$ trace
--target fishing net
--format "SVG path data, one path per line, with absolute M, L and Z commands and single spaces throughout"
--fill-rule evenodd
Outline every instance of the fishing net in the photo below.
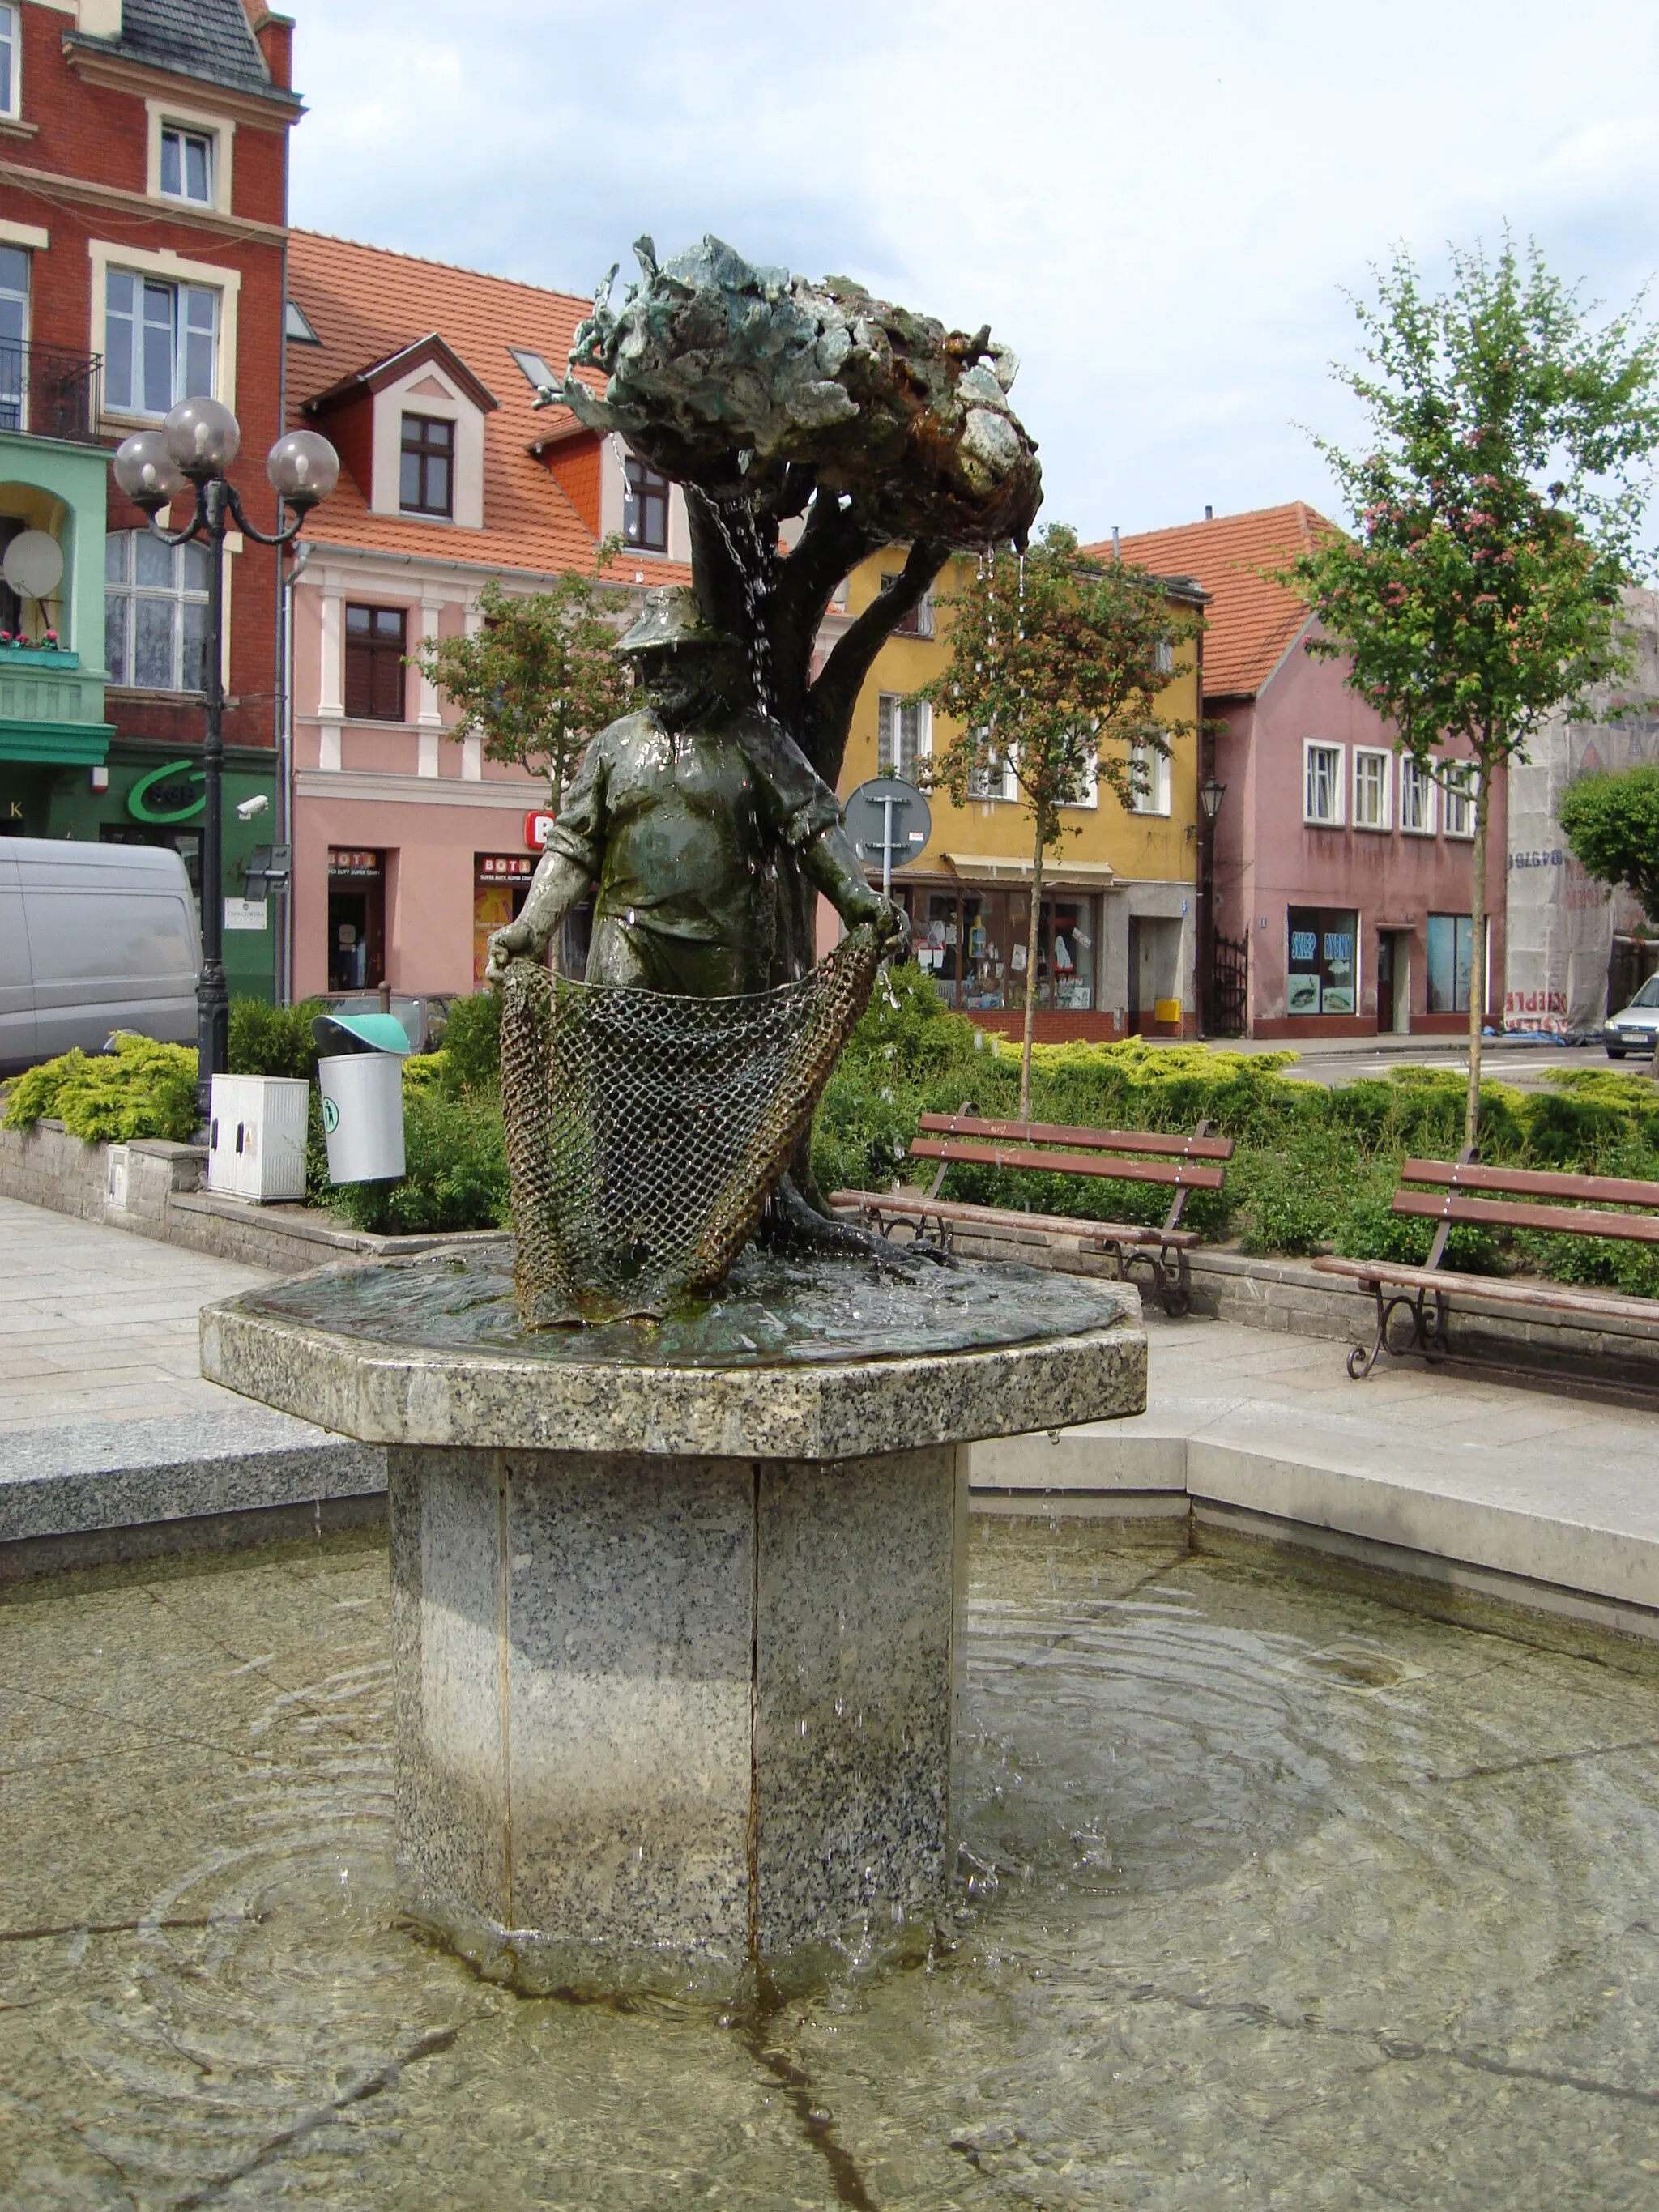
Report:
M 799 981 L 754 995 L 706 999 L 571 981 L 523 958 L 508 966 L 501 1022 L 501 1073 L 520 1315 L 528 1327 L 664 1315 L 678 1297 L 717 1285 L 753 1232 L 851 1029 L 867 1001 L 879 957 L 873 930 L 854 929 L 826 959 Z

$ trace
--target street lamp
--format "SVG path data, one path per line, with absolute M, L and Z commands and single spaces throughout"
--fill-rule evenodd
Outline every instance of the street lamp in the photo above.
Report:
M 1206 821 L 1212 825 L 1217 818 L 1227 787 L 1218 781 L 1212 773 L 1200 787 L 1199 798 Z
M 1200 957 L 1201 963 L 1200 994 L 1200 1019 L 1206 1036 L 1212 1033 L 1215 1024 L 1214 826 L 1227 787 L 1217 779 L 1212 766 L 1210 773 L 1200 784 L 1198 796 L 1206 826 L 1200 856 Z
M 113 456 L 112 469 L 119 489 L 148 514 L 150 533 L 170 546 L 203 537 L 210 548 L 205 658 L 204 811 L 202 859 L 202 965 L 198 984 L 198 1111 L 204 1122 L 210 1115 L 211 1077 L 227 1072 L 228 1005 L 223 966 L 222 802 L 223 545 L 228 528 L 233 526 L 259 544 L 280 547 L 295 538 L 309 511 L 333 489 L 340 466 L 332 445 L 307 428 L 288 432 L 271 447 L 266 463 L 267 477 L 294 519 L 271 535 L 248 522 L 236 491 L 223 473 L 240 449 L 240 427 L 230 410 L 210 397 L 188 398 L 173 409 L 159 428 L 141 431 L 125 440 Z M 155 519 L 160 510 L 187 490 L 193 492 L 194 511 L 186 526 L 164 530 Z

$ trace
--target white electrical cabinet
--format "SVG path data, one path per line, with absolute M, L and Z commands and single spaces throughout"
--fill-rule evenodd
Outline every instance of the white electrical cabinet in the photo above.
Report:
M 302 1200 L 305 1195 L 309 1085 L 302 1079 L 216 1074 L 212 1078 L 208 1168 L 208 1190 L 258 1201 Z

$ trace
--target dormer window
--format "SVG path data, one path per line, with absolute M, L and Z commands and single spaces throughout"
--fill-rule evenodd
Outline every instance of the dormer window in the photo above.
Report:
M 398 501 L 404 513 L 450 518 L 453 513 L 454 422 L 447 420 L 404 412 L 402 417 L 401 461 Z
M 668 547 L 669 480 L 632 453 L 624 461 L 623 537 L 626 544 L 637 550 L 665 554 Z
M 213 139 L 210 134 L 187 130 L 179 125 L 164 125 L 161 132 L 160 190 L 163 196 L 184 199 L 204 206 L 213 205 Z

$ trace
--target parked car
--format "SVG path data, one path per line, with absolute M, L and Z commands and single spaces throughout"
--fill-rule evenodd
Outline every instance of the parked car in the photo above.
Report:
M 1659 1033 L 1659 974 L 1648 978 L 1626 1008 L 1610 1018 L 1601 1036 L 1609 1059 L 1621 1060 L 1632 1052 L 1648 1057 L 1654 1050 L 1656 1033 Z
M 165 1042 L 194 1043 L 197 1034 L 196 988 L 201 957 L 198 919 L 183 859 L 170 848 L 0 837 L 0 1072 L 11 1072 L 76 1048 L 97 1054 L 115 1030 L 128 1030 Z
M 448 995 L 407 995 L 392 993 L 386 1009 L 398 1018 L 408 1036 L 411 1053 L 422 1054 L 436 1050 L 442 1040 L 450 1000 Z M 382 1010 L 381 996 L 378 989 L 324 994 L 320 1001 L 331 1012 L 354 1014 L 374 1013 Z

